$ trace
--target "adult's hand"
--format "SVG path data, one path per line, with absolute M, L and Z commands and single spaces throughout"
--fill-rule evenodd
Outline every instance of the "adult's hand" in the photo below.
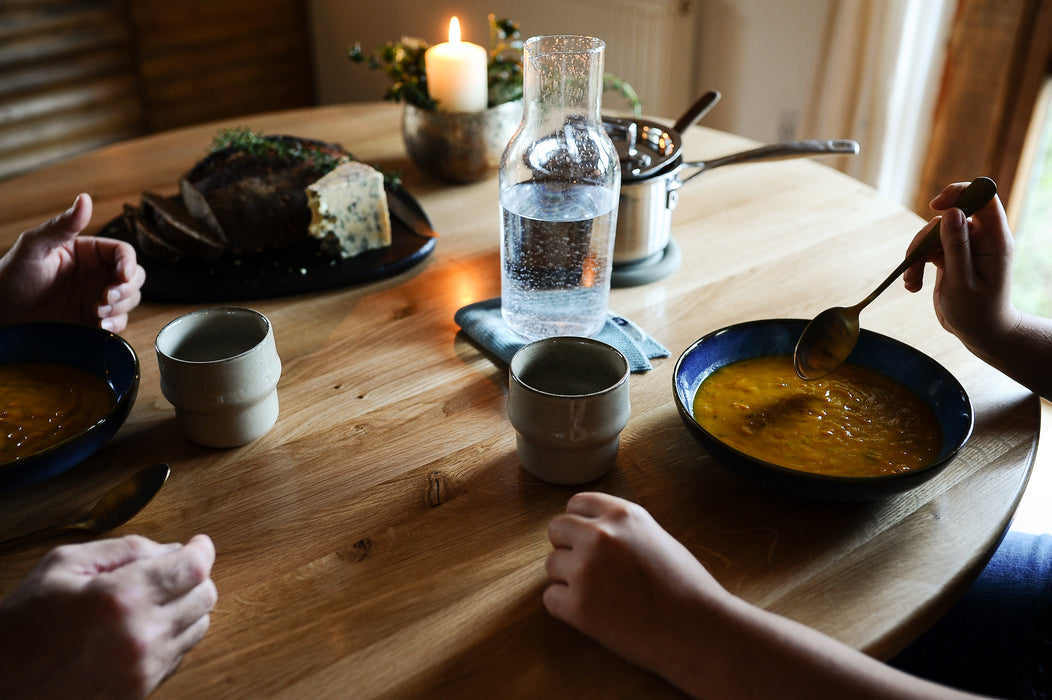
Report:
M 143 698 L 176 669 L 184 655 L 204 637 L 218 592 L 209 574 L 216 554 L 210 538 L 199 534 L 184 544 L 161 544 L 136 536 L 58 547 L 47 554 L 15 590 L 0 603 L 0 696 L 7 698 Z
M 100 326 L 114 333 L 126 329 L 129 313 L 140 301 L 145 272 L 137 262 L 134 248 L 126 242 L 102 237 L 78 236 L 89 223 L 92 213 L 92 200 L 88 194 L 80 194 L 69 209 L 41 225 L 22 233 L 14 245 L 0 260 L 0 322 L 15 322 L 49 320 L 74 322 Z

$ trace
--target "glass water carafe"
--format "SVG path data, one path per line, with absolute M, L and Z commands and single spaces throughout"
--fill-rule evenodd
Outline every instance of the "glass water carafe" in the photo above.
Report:
M 612 258 L 620 184 L 620 166 L 615 147 L 603 127 L 601 113 L 604 42 L 594 37 L 564 35 L 531 37 L 524 44 L 524 118 L 502 157 L 499 174 L 501 221 L 501 312 L 510 329 L 529 340 L 559 335 L 595 336 L 607 320 Z

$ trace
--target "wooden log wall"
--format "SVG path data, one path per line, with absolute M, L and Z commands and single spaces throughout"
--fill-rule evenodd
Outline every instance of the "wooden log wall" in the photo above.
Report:
M 245 114 L 306 106 L 315 101 L 305 0 L 3 0 L 0 4 L 0 179 L 136 135 Z
M 157 131 L 239 115 L 310 105 L 315 101 L 306 10 L 304 0 L 130 0 L 130 16 L 137 38 L 147 130 Z
M 104 144 L 141 133 L 143 123 L 130 36 L 117 3 L 104 1 L 12 0 L 0 6 L 0 177 L 28 170 Z

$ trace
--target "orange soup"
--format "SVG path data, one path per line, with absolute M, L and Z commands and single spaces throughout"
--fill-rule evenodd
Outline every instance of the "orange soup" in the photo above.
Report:
M 846 364 L 824 378 L 806 381 L 797 377 L 789 354 L 742 360 L 720 368 L 702 382 L 693 400 L 694 419 L 707 431 L 738 451 L 777 465 L 808 472 L 840 476 L 877 476 L 897 473 L 927 465 L 939 454 L 942 441 L 941 429 L 933 411 L 919 396 L 897 381 L 863 367 Z
M 112 388 L 99 378 L 85 371 L 59 364 L 28 362 L 0 365 L 0 464 L 26 457 L 58 444 L 103 419 L 115 405 L 116 399 Z

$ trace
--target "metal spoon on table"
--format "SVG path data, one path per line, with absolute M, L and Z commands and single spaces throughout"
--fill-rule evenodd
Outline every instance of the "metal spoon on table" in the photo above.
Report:
M 816 379 L 828 374 L 841 365 L 851 352 L 857 342 L 860 331 L 859 317 L 861 310 L 870 303 L 907 269 L 922 259 L 939 238 L 940 227 L 937 223 L 920 243 L 886 279 L 866 298 L 854 306 L 829 308 L 817 315 L 804 330 L 796 344 L 794 359 L 796 373 L 804 380 Z M 974 214 L 996 195 L 996 185 L 990 178 L 980 177 L 973 181 L 959 196 L 954 205 L 962 210 L 966 217 Z
M 144 468 L 118 484 L 105 493 L 84 518 L 74 523 L 52 526 L 0 542 L 0 549 L 5 550 L 29 544 L 63 532 L 80 530 L 95 534 L 100 534 L 122 525 L 143 509 L 164 484 L 170 473 L 170 467 L 164 463 L 159 463 Z

